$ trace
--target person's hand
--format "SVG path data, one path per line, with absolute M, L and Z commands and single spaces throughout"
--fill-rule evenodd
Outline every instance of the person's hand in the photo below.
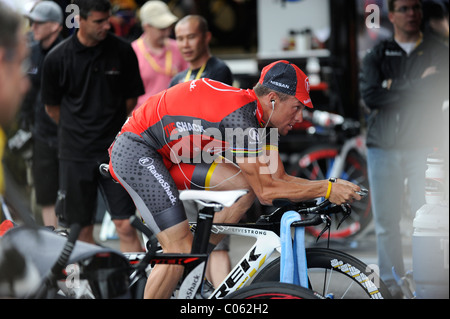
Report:
M 357 185 L 342 179 L 337 179 L 338 182 L 332 183 L 330 196 L 329 197 L 329 201 L 335 204 L 339 205 L 347 203 L 351 203 L 356 200 L 361 200 L 362 197 L 357 193 L 362 189 Z
M 437 73 L 437 70 L 435 66 L 430 66 L 432 67 L 428 67 L 423 73 L 421 77 L 422 78 L 424 78 L 430 75 Z

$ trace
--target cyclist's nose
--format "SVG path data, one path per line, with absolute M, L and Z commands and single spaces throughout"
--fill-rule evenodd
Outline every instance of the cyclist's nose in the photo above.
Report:
M 298 111 L 297 112 L 294 118 L 296 122 L 300 122 L 299 123 L 303 121 L 303 109 L 301 109 Z

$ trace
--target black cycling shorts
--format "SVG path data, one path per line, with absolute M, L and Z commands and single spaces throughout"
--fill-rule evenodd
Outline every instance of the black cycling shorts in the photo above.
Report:
M 33 181 L 35 189 L 36 199 L 37 204 L 44 206 L 55 205 L 57 196 L 59 182 L 58 171 L 59 163 L 57 147 L 52 147 L 45 143 L 37 139 L 34 139 L 33 148 L 33 166 L 32 164 Z
M 202 163 L 194 164 L 182 163 L 176 164 L 163 160 L 162 156 L 139 135 L 129 132 L 125 132 L 118 136 L 111 149 L 110 171 L 114 178 L 119 181 L 132 197 L 138 211 L 146 223 L 155 234 L 186 220 L 186 214 L 182 203 L 179 199 L 179 189 L 202 189 L 208 185 L 208 180 L 215 168 L 215 164 L 206 164 Z

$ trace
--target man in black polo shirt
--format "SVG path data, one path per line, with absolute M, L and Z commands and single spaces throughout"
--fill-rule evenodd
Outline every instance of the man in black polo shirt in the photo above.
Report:
M 98 164 L 109 160 L 107 150 L 126 119 L 128 114 L 134 107 L 138 97 L 144 93 L 142 81 L 140 77 L 137 59 L 130 45 L 109 32 L 111 9 L 109 0 L 77 0 L 73 3 L 79 7 L 79 31 L 64 41 L 47 55 L 43 70 L 42 97 L 48 113 L 59 125 L 60 189 L 58 195 L 57 214 L 60 218 L 60 223 L 65 222 L 69 225 L 76 222 L 81 223 L 83 227 L 79 240 L 93 242 L 93 223 L 96 210 L 97 187 L 101 190 L 121 240 L 122 251 L 140 250 L 141 246 L 136 233 L 128 223 L 128 217 L 135 212 L 135 207 L 127 193 L 110 179 L 104 179 L 99 175 Z

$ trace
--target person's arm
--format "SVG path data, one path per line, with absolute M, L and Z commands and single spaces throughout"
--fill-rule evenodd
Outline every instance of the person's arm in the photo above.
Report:
M 251 187 L 262 204 L 271 205 L 273 200 L 279 198 L 284 198 L 296 202 L 309 200 L 325 196 L 327 192 L 329 184 L 328 180 L 323 180 L 313 181 L 299 178 L 288 175 L 285 171 L 281 160 L 278 154 L 276 154 L 277 162 L 276 166 L 265 159 L 256 158 L 240 158 L 238 164 Z M 332 183 L 330 196 L 329 197 L 330 202 L 337 204 L 341 204 L 355 200 L 359 200 L 362 198 L 355 191 L 360 191 L 360 187 L 354 184 L 344 180 L 338 179 L 337 183 Z
M 63 72 L 60 61 L 59 62 L 57 51 L 51 51 L 46 57 L 42 66 L 41 89 L 42 102 L 44 103 L 45 109 L 50 118 L 57 124 L 59 124 L 60 118 L 60 108 L 63 97 L 64 92 L 63 85 L 60 79 Z
M 361 70 L 359 76 L 359 81 L 361 96 L 368 107 L 372 109 L 377 109 L 391 106 L 400 100 L 400 95 L 396 89 L 393 89 L 393 79 L 390 77 L 383 74 L 382 62 L 383 60 L 380 56 L 382 50 L 374 49 L 365 56 L 361 64 Z M 398 83 L 396 83 L 395 87 L 398 87 Z

